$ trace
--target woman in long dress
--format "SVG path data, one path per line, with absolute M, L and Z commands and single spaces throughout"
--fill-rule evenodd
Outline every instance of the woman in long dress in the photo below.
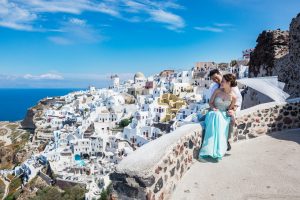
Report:
M 231 74 L 224 75 L 221 83 L 221 87 L 215 91 L 210 100 L 209 104 L 211 109 L 206 116 L 205 121 L 205 133 L 203 142 L 202 147 L 199 154 L 199 158 L 211 157 L 218 160 L 222 158 L 226 152 L 227 148 L 227 142 L 230 122 L 233 120 L 227 113 L 228 110 L 234 110 L 235 102 L 236 102 L 236 98 L 234 94 L 231 90 L 231 88 L 236 86 L 237 84 L 235 76 Z

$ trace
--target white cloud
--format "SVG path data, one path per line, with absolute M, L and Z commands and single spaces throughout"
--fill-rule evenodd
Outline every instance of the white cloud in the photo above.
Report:
M 125 6 L 129 8 L 126 8 L 127 13 L 128 12 L 137 13 L 141 10 L 143 10 L 147 9 L 147 6 L 146 5 L 135 1 L 127 0 L 128 1 L 124 1 Z
M 203 27 L 194 27 L 194 29 L 201 31 L 216 32 L 223 32 L 223 29 L 215 27 L 207 26 Z
M 154 21 L 165 23 L 169 26 L 166 26 L 170 29 L 179 29 L 184 27 L 185 25 L 185 23 L 183 19 L 179 16 L 172 13 L 161 10 L 152 10 L 151 12 L 150 10 L 151 19 Z
M 69 40 L 66 38 L 58 36 L 52 36 L 47 38 L 49 39 L 49 40 L 56 44 L 63 45 L 69 45 L 73 43 L 73 42 Z
M 214 23 L 213 26 L 198 26 L 193 28 L 199 31 L 203 31 L 214 32 L 218 33 L 219 32 L 224 32 L 226 30 L 233 30 L 231 29 L 235 26 L 233 24 L 227 23 Z
M 0 80 L 11 80 L 9 81 L 25 79 L 28 80 L 63 80 L 64 78 L 63 76 L 57 73 L 46 73 L 38 75 L 27 74 L 23 75 L 13 74 L 0 74 Z
M 30 11 L 19 6 L 18 4 L 6 1 L 7 0 L 4 0 L 0 1 L 0 26 L 1 26 L 18 30 L 22 30 L 31 31 L 32 29 L 32 22 L 37 19 L 37 15 L 35 13 L 31 12 Z
M 39 0 L 26 0 L 28 1 L 20 0 L 15 0 L 15 1 L 36 12 L 43 12 L 54 13 L 59 12 L 73 14 L 80 14 L 83 12 L 87 11 L 100 12 L 116 16 L 120 13 L 116 10 L 112 7 L 108 5 L 104 2 L 101 2 L 93 0 Z
M 62 80 L 64 79 L 63 76 L 62 76 L 58 74 L 46 73 L 47 74 L 34 75 L 30 74 L 26 74 L 22 77 L 25 79 L 34 80 Z
M 0 87 L 8 88 L 15 87 L 20 88 L 24 87 L 33 88 L 84 88 L 90 85 L 94 85 L 100 87 L 107 87 L 110 82 L 110 76 L 113 74 L 118 74 L 120 80 L 124 80 L 133 79 L 134 74 L 132 73 L 90 73 L 65 73 L 53 72 L 55 71 L 47 73 L 41 74 L 11 74 L 0 74 Z
M 86 20 L 84 20 L 76 18 L 72 18 L 68 21 L 73 24 L 82 26 L 86 24 Z
M 227 23 L 215 23 L 214 25 L 218 27 L 233 27 L 233 24 Z
M 133 73 L 108 73 L 104 74 L 92 73 L 66 73 L 68 74 L 64 74 L 64 78 L 70 80 L 82 80 L 89 81 L 87 80 L 96 81 L 106 81 L 110 80 L 111 75 L 113 74 L 117 74 L 121 80 L 124 80 L 133 79 L 134 75 Z
M 129 12 L 143 14 L 148 14 L 149 18 L 145 17 L 145 21 L 152 21 L 165 24 L 168 25 L 165 27 L 171 30 L 176 30 L 181 29 L 185 27 L 185 23 L 184 19 L 180 16 L 175 14 L 168 10 L 169 9 L 182 9 L 183 7 L 171 1 L 155 1 L 143 0 L 139 1 L 125 0 L 124 1 L 126 7 L 126 11 Z M 143 20 L 138 20 L 141 21 Z
M 167 1 L 149 0 L 105 0 L 101 1 L 93 0 L 9 0 L 11 1 L 4 0 L 0 0 L 0 26 L 2 26 L 18 30 L 39 30 L 39 28 L 35 28 L 34 25 L 41 17 L 45 17 L 44 14 L 49 13 L 61 13 L 79 15 L 84 12 L 97 12 L 109 15 L 116 18 L 132 22 L 153 21 L 159 23 L 167 24 L 166 27 L 173 30 L 182 29 L 185 25 L 184 19 L 170 10 L 173 9 L 183 9 L 183 7 L 172 0 Z M 74 18 L 70 22 L 83 25 L 87 22 L 82 19 Z
M 84 20 L 77 18 L 71 18 L 67 20 L 62 22 L 61 21 L 59 32 L 54 33 L 55 35 L 48 37 L 48 40 L 55 43 L 55 44 L 64 45 L 68 45 L 82 43 L 93 43 L 98 42 L 104 40 L 104 38 L 99 31 L 90 25 Z
M 14 80 L 18 78 L 16 77 L 18 76 L 14 75 L 0 74 L 0 80 Z

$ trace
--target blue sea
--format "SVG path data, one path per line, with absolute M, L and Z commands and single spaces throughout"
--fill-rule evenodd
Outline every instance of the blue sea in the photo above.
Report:
M 67 88 L 69 89 L 0 89 L 0 121 L 15 121 L 22 120 L 25 116 L 28 108 L 29 108 L 35 105 L 42 99 L 46 97 L 62 96 L 67 94 L 71 92 L 81 90 L 79 89 L 71 89 Z

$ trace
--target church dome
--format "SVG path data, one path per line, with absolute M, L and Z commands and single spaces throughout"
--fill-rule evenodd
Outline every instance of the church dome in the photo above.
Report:
M 138 72 L 134 75 L 134 79 L 138 78 L 141 79 L 145 79 L 145 77 L 143 73 L 139 72 Z

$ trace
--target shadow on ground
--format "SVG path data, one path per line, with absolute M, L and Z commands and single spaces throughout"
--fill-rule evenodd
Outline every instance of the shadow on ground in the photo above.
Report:
M 290 130 L 283 131 L 281 132 L 277 132 L 269 134 L 267 135 L 269 136 L 280 140 L 293 141 L 298 143 L 299 145 L 300 143 L 300 129 L 292 129 Z

